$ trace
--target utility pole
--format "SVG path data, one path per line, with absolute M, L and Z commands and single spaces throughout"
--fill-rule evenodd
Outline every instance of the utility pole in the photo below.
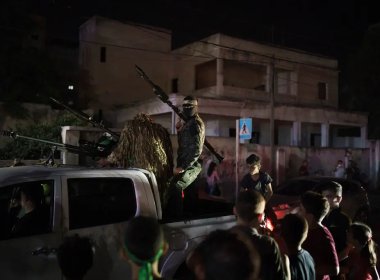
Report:
M 275 101 L 275 58 L 273 54 L 271 65 L 271 77 L 270 102 L 270 142 L 271 158 L 270 156 L 271 164 L 271 170 L 272 174 L 271 175 L 272 178 L 276 178 L 276 165 L 275 158 L 276 160 L 275 153 Z

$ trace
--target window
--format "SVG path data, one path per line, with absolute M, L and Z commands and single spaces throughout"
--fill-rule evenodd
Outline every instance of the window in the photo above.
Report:
M 137 208 L 134 187 L 132 180 L 127 178 L 78 178 L 68 180 L 69 208 L 69 228 L 74 229 L 116 223 L 128 220 L 134 216 Z
M 251 63 L 235 61 L 231 60 L 223 60 L 223 85 L 228 86 L 239 88 L 248 89 L 252 89 L 261 91 L 265 91 L 266 86 L 266 68 L 264 65 L 260 65 Z
M 178 78 L 173 78 L 175 79 L 172 79 L 171 83 L 172 93 L 178 93 Z
M 100 62 L 105 63 L 106 61 L 106 47 L 101 47 L 100 50 Z
M 327 83 L 321 82 L 319 82 L 318 85 L 318 99 L 321 100 L 327 100 Z
M 6 239 L 10 238 L 40 234 L 51 232 L 51 209 L 53 205 L 51 198 L 53 197 L 54 185 L 54 180 L 44 180 L 42 181 L 37 181 L 27 182 L 0 188 L 0 239 Z M 25 214 L 26 206 L 31 211 Z
M 337 137 L 361 137 L 361 128 L 359 127 L 350 127 L 346 126 L 348 127 L 342 127 L 338 128 L 337 135 Z
M 195 89 L 200 89 L 215 86 L 216 84 L 216 60 L 212 60 L 195 66 Z

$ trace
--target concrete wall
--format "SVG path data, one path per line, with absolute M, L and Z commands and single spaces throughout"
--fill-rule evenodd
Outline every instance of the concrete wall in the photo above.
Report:
M 126 24 L 113 20 L 97 17 L 93 17 L 81 26 L 80 31 L 80 66 L 89 71 L 94 91 L 94 98 L 97 98 L 97 102 L 93 101 L 92 108 L 97 109 L 102 109 L 119 108 L 126 104 L 151 97 L 152 88 L 144 81 L 139 77 L 135 69 L 135 65 L 141 67 L 151 79 L 161 86 L 166 91 L 170 89 L 170 83 L 172 76 L 171 35 L 169 31 L 152 27 L 135 24 Z M 101 48 L 105 48 L 105 61 L 101 63 L 100 58 Z
M 225 158 L 218 166 L 218 172 L 222 181 L 220 185 L 224 197 L 229 200 L 234 200 L 236 181 L 235 169 L 237 163 L 238 173 L 238 182 L 248 172 L 248 168 L 244 160 L 252 153 L 256 153 L 260 155 L 262 159 L 262 170 L 267 171 L 274 179 L 273 187 L 286 179 L 298 176 L 298 170 L 301 165 L 303 160 L 308 160 L 309 164 L 309 170 L 311 175 L 331 175 L 337 161 L 340 160 L 349 160 L 345 157 L 346 153 L 346 149 L 319 148 L 302 148 L 287 146 L 277 146 L 275 152 L 277 161 L 275 165 L 275 170 L 271 170 L 271 151 L 270 146 L 244 143 L 239 145 L 238 162 L 236 162 L 236 139 L 229 137 L 206 137 L 215 150 Z M 101 134 L 100 130 L 87 128 L 73 127 L 65 127 L 66 140 L 71 141 L 65 143 L 76 145 L 75 141 L 80 138 L 96 141 Z M 350 149 L 351 156 L 348 158 L 353 160 L 357 163 L 360 170 L 368 176 L 372 176 L 373 172 L 370 167 L 370 149 Z M 93 160 L 80 155 L 76 162 L 63 162 L 73 164 L 80 162 L 87 165 L 96 164 Z M 204 148 L 203 157 L 204 168 L 209 160 L 217 161 L 206 148 Z M 177 138 L 175 134 L 171 136 L 174 153 L 173 157 L 176 159 L 177 143 Z M 374 182 L 373 178 L 369 178 Z

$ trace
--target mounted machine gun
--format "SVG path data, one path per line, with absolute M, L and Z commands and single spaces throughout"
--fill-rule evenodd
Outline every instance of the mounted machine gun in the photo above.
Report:
M 14 131 L 6 130 L 0 130 L 0 135 L 10 137 L 15 140 L 20 139 L 28 140 L 46 144 L 51 146 L 51 153 L 47 159 L 44 164 L 47 165 L 54 165 L 54 152 L 57 150 L 66 151 L 72 153 L 78 154 L 82 154 L 94 158 L 105 157 L 109 155 L 111 151 L 106 145 L 99 144 L 88 144 L 92 142 L 79 146 L 72 145 L 54 142 L 49 140 L 40 139 L 27 136 L 21 135 Z

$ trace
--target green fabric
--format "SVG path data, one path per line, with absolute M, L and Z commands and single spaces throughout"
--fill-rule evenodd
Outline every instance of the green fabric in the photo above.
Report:
M 152 263 L 160 258 L 163 253 L 163 249 L 161 248 L 154 257 L 148 260 L 142 260 L 137 257 L 129 251 L 127 247 L 125 245 L 125 249 L 129 258 L 135 263 L 139 265 L 140 265 L 139 273 L 138 278 L 140 280 L 153 280 L 153 278 Z

